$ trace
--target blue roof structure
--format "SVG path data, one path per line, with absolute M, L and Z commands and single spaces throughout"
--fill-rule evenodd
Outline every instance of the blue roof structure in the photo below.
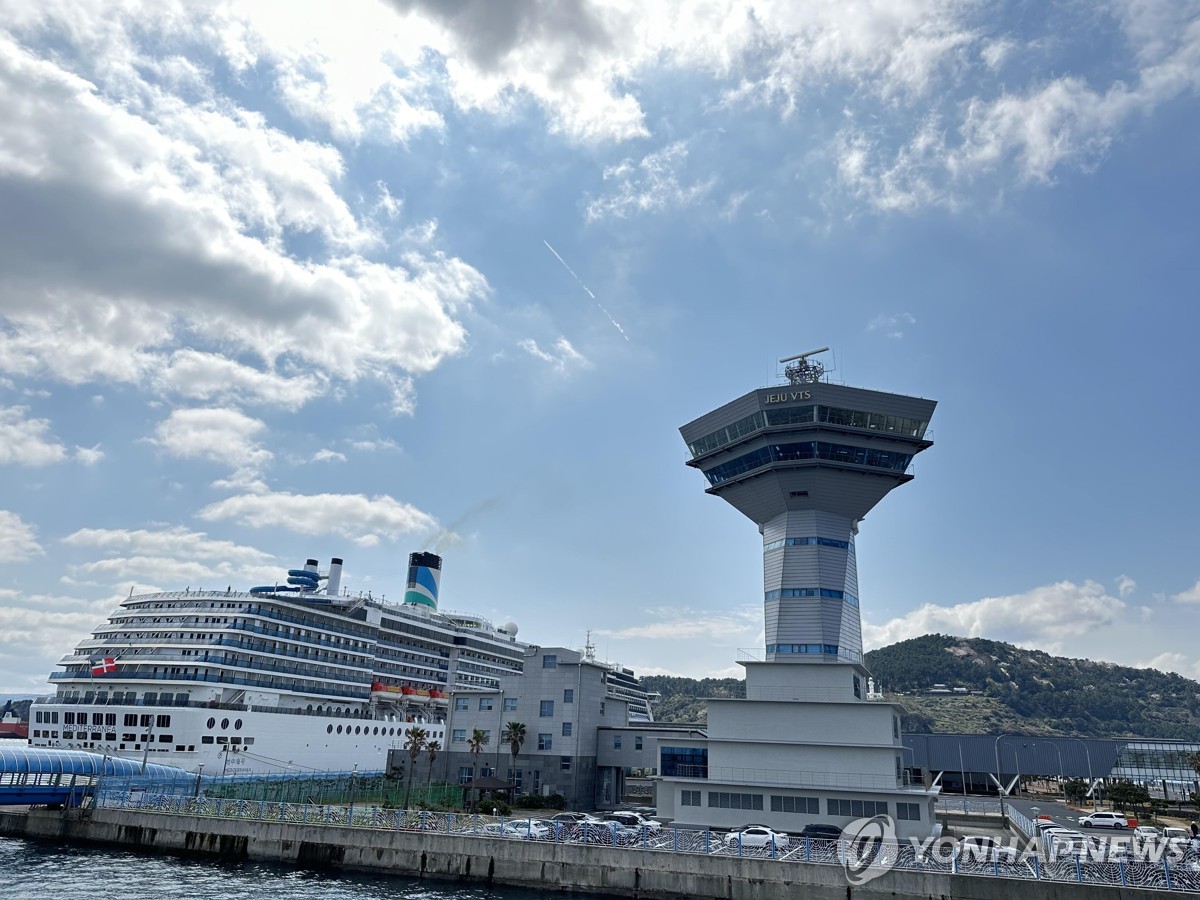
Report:
M 187 771 L 174 767 L 149 763 L 143 768 L 141 761 L 76 750 L 65 750 L 22 746 L 10 748 L 0 746 L 0 775 L 27 774 L 48 775 L 53 774 L 138 776 L 143 774 L 146 778 L 169 779 L 188 775 Z

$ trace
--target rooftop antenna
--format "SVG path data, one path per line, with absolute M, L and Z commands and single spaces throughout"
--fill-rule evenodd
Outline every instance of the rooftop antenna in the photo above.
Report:
M 809 357 L 829 351 L 830 347 L 823 347 L 818 349 L 780 359 L 779 363 L 784 364 L 784 373 L 790 383 L 795 385 L 816 383 L 821 380 L 826 371 L 822 362 L 815 360 L 810 360 Z

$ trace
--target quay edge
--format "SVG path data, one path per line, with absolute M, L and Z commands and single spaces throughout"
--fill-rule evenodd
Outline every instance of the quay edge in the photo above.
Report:
M 1181 896 L 1175 892 L 1044 881 L 1022 881 L 906 871 L 888 872 L 862 886 L 848 886 L 841 867 L 778 861 L 516 841 L 458 835 L 192 817 L 153 812 L 105 809 L 55 810 L 35 809 L 0 809 L 0 835 L 38 840 L 93 843 L 185 856 L 235 861 L 248 859 L 307 867 L 324 867 L 439 880 L 515 886 L 564 893 L 586 893 L 643 900 L 837 900 L 888 898 L 938 898 L 942 900 L 1006 900 L 1018 886 L 1024 900 L 1154 900 Z

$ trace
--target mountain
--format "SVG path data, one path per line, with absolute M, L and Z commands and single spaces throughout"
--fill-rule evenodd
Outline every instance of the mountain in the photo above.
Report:
M 905 705 L 904 730 L 910 733 L 999 733 L 1005 731 L 1090 737 L 1132 737 L 1195 740 L 1200 731 L 1200 683 L 1175 674 L 1078 659 L 1065 658 L 984 639 L 931 634 L 868 652 L 864 662 L 888 697 Z M 710 697 L 744 697 L 744 682 L 739 679 L 693 679 L 651 675 L 640 680 L 645 687 L 663 695 L 655 710 L 656 719 L 666 722 L 705 722 L 703 699 Z

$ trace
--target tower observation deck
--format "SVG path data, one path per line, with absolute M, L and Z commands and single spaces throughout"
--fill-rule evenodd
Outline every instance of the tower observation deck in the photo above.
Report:
M 937 402 L 909 396 L 848 387 L 827 382 L 822 365 L 812 357 L 824 350 L 784 358 L 786 383 L 752 391 L 684 425 L 680 431 L 692 455 L 686 464 L 700 470 L 709 482 L 705 492 L 721 497 L 757 524 L 763 537 L 765 648 L 767 662 L 862 662 L 862 642 L 855 548 L 859 522 L 889 491 L 913 479 L 910 469 L 914 456 L 932 445 L 925 433 Z

